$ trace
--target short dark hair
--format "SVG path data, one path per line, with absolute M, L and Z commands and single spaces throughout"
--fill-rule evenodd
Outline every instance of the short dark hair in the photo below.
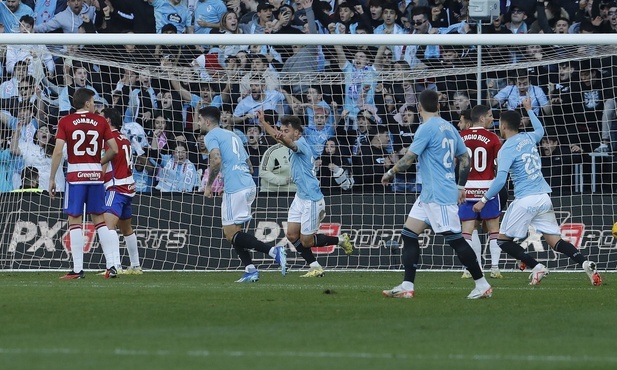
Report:
M 25 166 L 22 171 L 21 176 L 22 181 L 25 180 L 31 181 L 35 178 L 38 182 L 39 176 L 39 171 L 36 167 L 30 166 Z
M 206 119 L 209 119 L 216 122 L 218 124 L 220 121 L 220 117 L 221 113 L 219 109 L 217 107 L 211 106 L 208 106 L 200 108 L 198 112 L 200 116 Z
M 490 110 L 491 112 L 491 108 L 485 105 L 478 105 L 474 107 L 473 107 L 471 111 L 470 117 L 472 122 L 474 123 L 478 123 L 481 117 L 485 116 Z
M 108 107 L 109 108 L 104 108 L 101 112 L 103 116 L 109 119 L 110 124 L 113 128 L 120 129 L 122 128 L 123 121 L 120 113 L 116 108 Z
M 469 121 L 472 121 L 473 123 L 472 116 L 472 110 L 470 109 L 466 109 L 460 112 L 460 118 L 463 118 Z
M 300 119 L 296 116 L 290 115 L 286 115 L 281 118 L 281 126 L 288 126 L 294 129 L 299 130 L 302 134 L 303 130 L 303 127 Z
M 86 102 L 88 101 L 95 96 L 95 92 L 87 88 L 79 88 L 74 92 L 73 97 L 73 105 L 75 109 L 80 109 L 84 107 Z
M 25 15 L 20 18 L 20 22 L 24 22 L 24 23 L 28 24 L 33 27 L 35 23 L 35 21 L 33 17 L 29 15 Z
M 503 112 L 500 115 L 500 121 L 504 123 L 510 130 L 518 131 L 520 127 L 521 119 L 521 115 L 517 111 L 513 111 L 510 110 Z
M 178 33 L 178 29 L 177 28 L 174 24 L 168 23 L 169 24 L 165 24 L 161 29 L 161 32 L 162 34 L 167 33 Z
M 432 90 L 425 90 L 420 93 L 418 100 L 423 110 L 430 113 L 435 113 L 439 111 L 439 97 L 438 93 Z

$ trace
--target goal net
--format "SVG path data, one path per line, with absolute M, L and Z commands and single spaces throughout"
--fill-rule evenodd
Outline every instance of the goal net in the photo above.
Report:
M 116 107 L 124 117 L 123 132 L 132 142 L 137 195 L 133 201 L 133 223 L 144 270 L 198 271 L 240 269 L 240 262 L 221 232 L 221 197 L 206 198 L 202 195 L 208 155 L 194 115 L 201 106 L 215 105 L 222 110 L 222 126 L 239 134 L 249 153 L 259 191 L 248 230 L 270 245 L 286 245 L 292 270 L 307 267 L 285 238 L 287 212 L 296 189 L 289 179 L 288 151 L 269 140 L 254 119 L 255 111 L 264 109 L 267 119 L 276 124 L 284 114 L 298 115 L 305 125 L 305 135 L 319 156 L 314 167 L 326 197 L 327 213 L 320 230 L 331 235 L 349 234 L 356 249 L 351 257 L 335 246 L 314 248 L 319 262 L 329 269 L 400 269 L 401 228 L 422 187 L 422 175 L 413 167 L 388 186 L 380 185 L 380 177 L 403 155 L 420 123 L 416 107 L 417 94 L 427 88 L 441 93 L 441 115 L 455 126 L 475 104 L 492 105 L 496 122 L 502 110 L 521 110 L 520 98 L 528 95 L 547 132 L 539 148 L 544 176 L 553 189 L 552 197 L 563 235 L 604 270 L 617 268 L 616 243 L 610 232 L 615 213 L 615 150 L 617 143 L 614 85 L 617 45 L 569 44 L 532 39 L 526 43 L 511 35 L 494 35 L 489 45 L 474 45 L 486 35 L 404 39 L 342 37 L 333 42 L 328 37 L 286 36 L 285 41 L 270 34 L 230 41 L 225 38 L 191 38 L 125 34 L 121 35 L 51 35 L 36 42 L 3 45 L 3 82 L 1 86 L 0 209 L 0 269 L 70 269 L 67 220 L 62 211 L 62 195 L 53 199 L 46 193 L 10 190 L 33 187 L 47 190 L 53 138 L 59 117 L 72 111 L 72 92 L 84 86 L 96 91 L 97 108 Z M 420 236 L 422 252 L 420 269 L 461 270 L 460 262 L 441 237 L 428 230 Z M 522 245 L 551 269 L 572 270 L 577 267 L 568 258 L 553 252 L 533 229 Z M 89 219 L 85 218 L 85 269 L 103 269 L 103 255 Z M 483 268 L 490 267 L 488 240 L 481 229 Z M 255 253 L 255 261 L 261 269 L 276 268 L 272 260 Z M 499 268 L 514 269 L 515 261 L 502 252 Z M 121 238 L 122 262 L 128 264 L 128 254 Z M 15 62 L 15 53 L 27 56 Z M 506 190 L 512 200 L 512 184 Z M 524 129 L 531 127 L 524 118 Z

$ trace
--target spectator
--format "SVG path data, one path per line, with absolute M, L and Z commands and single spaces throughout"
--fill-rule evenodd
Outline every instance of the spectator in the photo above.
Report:
M 344 191 L 351 190 L 355 183 L 351 169 L 349 157 L 344 158 L 341 154 L 339 149 L 339 145 L 336 138 L 331 138 L 326 141 L 323 153 L 315 162 L 315 168 L 323 194 L 338 194 Z
M 398 156 L 394 153 L 388 152 L 387 148 L 392 146 L 389 134 L 385 125 L 376 125 L 376 133 L 369 137 L 369 143 L 364 143 L 357 148 L 357 154 L 352 157 L 354 166 L 354 174 L 358 174 L 356 178 L 364 191 L 371 192 L 383 192 L 384 188 L 380 181 L 382 177 L 398 160 Z
M 89 70 L 87 65 L 76 61 L 72 62 L 68 60 L 65 60 L 64 69 L 64 76 L 65 86 L 59 89 L 59 108 L 60 116 L 64 116 L 74 111 L 73 102 L 73 95 L 76 90 L 80 88 L 87 88 L 95 92 L 95 100 L 101 98 L 98 92 L 89 82 Z
M 28 142 L 19 140 L 21 129 L 21 123 L 17 127 L 13 132 L 11 140 L 11 153 L 16 156 L 21 156 L 25 166 L 31 166 L 37 168 L 39 175 L 39 189 L 45 191 L 49 191 L 49 180 L 51 173 L 52 152 L 54 151 L 55 143 L 48 127 L 44 126 L 39 127 L 36 136 L 35 142 L 30 141 Z M 60 192 L 64 192 L 65 186 L 65 178 L 62 170 L 56 172 L 55 176 L 56 186 L 56 191 Z M 66 160 L 66 152 L 63 155 Z
M 609 78 L 603 78 L 602 72 L 595 63 L 595 61 L 585 60 L 580 63 L 580 70 L 578 76 L 572 85 L 571 98 L 573 112 L 576 132 L 579 136 L 580 143 L 586 153 L 594 149 L 598 152 L 607 152 L 611 151 L 610 145 L 610 130 L 612 122 L 615 120 L 615 103 L 613 91 L 608 82 Z
M 49 51 L 45 45 L 7 45 L 6 56 L 6 70 L 9 74 L 13 74 L 15 64 L 20 61 L 26 62 L 28 69 L 28 75 L 35 77 L 36 82 L 40 82 L 45 76 L 49 79 L 53 79 L 55 74 L 55 63 Z M 34 25 L 34 19 L 30 16 L 26 15 L 21 18 L 19 30 L 20 33 L 31 33 Z
M 319 61 L 318 54 L 321 53 L 319 46 L 311 45 L 291 45 L 292 53 L 283 64 L 281 71 L 284 76 L 288 76 L 292 93 L 298 95 L 305 93 L 311 85 L 303 83 L 303 79 L 297 77 L 299 72 L 307 73 L 316 72 L 319 66 Z M 317 34 L 317 30 L 313 10 L 308 4 L 312 4 L 312 0 L 304 0 L 309 34 Z M 323 60 L 323 54 L 321 56 Z
M 524 22 L 527 18 L 527 14 L 526 10 L 520 7 L 515 5 L 510 8 L 510 22 L 506 23 L 506 27 L 514 34 L 523 34 L 528 33 L 528 25 Z
M 194 18 L 195 25 L 194 26 L 194 32 L 197 34 L 210 34 L 214 28 L 216 31 L 220 27 L 222 18 L 227 10 L 226 4 L 221 0 L 198 0 L 195 5 Z
M 162 114 L 163 113 L 157 113 L 154 119 L 153 130 L 150 130 L 149 135 L 149 145 L 152 150 L 156 150 L 163 154 L 171 154 L 172 152 L 171 146 L 173 145 L 174 134 L 169 130 L 170 126 Z
M 220 28 L 211 30 L 223 34 L 243 34 L 243 32 L 239 26 L 238 15 L 232 11 L 227 11 L 222 17 L 220 23 Z M 238 63 L 235 57 L 238 53 L 242 51 L 246 53 L 249 49 L 249 44 L 243 45 L 219 45 L 218 61 L 221 66 L 226 67 L 228 60 L 227 58 L 234 57 L 234 62 Z
M 67 8 L 67 3 L 65 0 L 55 1 L 46 1 L 26 0 L 22 0 L 22 3 L 29 6 L 33 10 L 35 14 L 33 16 L 35 20 L 36 25 L 48 22 L 52 18 L 57 14 L 61 12 Z
M 188 8 L 182 4 L 182 0 L 148 0 L 148 3 L 153 6 L 154 10 L 155 24 L 157 33 L 163 33 L 163 28 L 166 24 L 170 24 L 174 26 L 179 34 L 187 33 L 192 34 L 193 32 L 193 27 L 190 13 Z
M 133 32 L 138 34 L 143 33 L 156 33 L 156 25 L 154 8 L 146 1 L 109 0 L 117 11 L 128 23 L 129 29 Z
M 369 0 L 367 5 L 368 5 L 369 14 L 368 21 L 364 21 L 374 29 L 383 23 L 383 12 L 384 0 Z
M 339 3 L 336 11 L 334 12 L 338 14 L 338 22 L 328 24 L 328 28 L 331 34 L 355 34 L 357 28 L 359 24 L 359 18 L 353 7 L 351 3 L 344 1 Z
M 20 83 L 28 74 L 28 65 L 26 61 L 16 61 L 12 70 L 12 77 L 8 80 L 0 84 L 0 99 L 6 99 L 19 96 L 19 87 Z
M 149 193 L 152 191 L 154 180 L 154 176 L 155 170 L 158 164 L 153 158 L 149 158 L 145 153 L 135 157 L 135 161 L 133 169 L 133 177 L 135 182 L 136 192 Z
M 368 55 L 362 51 L 357 51 L 352 62 L 348 60 L 342 46 L 338 45 L 334 47 L 336 51 L 338 64 L 339 68 L 343 71 L 345 79 L 345 86 L 343 110 L 349 112 L 348 117 L 351 121 L 352 128 L 356 127 L 356 120 L 360 111 L 359 102 L 361 98 L 366 106 L 374 105 L 374 99 L 376 83 L 376 72 L 372 65 Z
M 251 173 L 256 185 L 259 187 L 260 179 L 259 173 L 260 163 L 262 157 L 268 147 L 265 140 L 262 135 L 261 126 L 257 125 L 253 125 L 246 128 L 246 136 L 247 140 L 246 147 L 249 158 L 251 162 Z
M 558 137 L 554 136 L 545 136 L 540 143 L 540 154 L 542 165 L 542 171 L 553 192 L 557 194 L 568 194 L 571 192 L 572 174 L 572 167 L 573 163 L 582 163 L 582 149 L 577 146 L 572 146 L 565 144 L 561 144 Z
M 163 116 L 173 134 L 184 132 L 185 128 L 183 116 L 183 107 L 181 103 L 180 95 L 175 92 L 167 91 L 162 91 L 157 95 L 157 99 L 160 103 L 159 113 Z
M 314 114 L 314 126 L 307 126 L 304 130 L 304 136 L 307 142 L 314 151 L 316 156 L 319 156 L 323 152 L 324 146 L 327 140 L 335 136 L 336 132 L 336 127 L 327 123 L 330 111 L 322 107 L 317 107 L 313 110 Z
M 407 32 L 397 23 L 399 19 L 399 12 L 397 3 L 393 2 L 384 2 L 382 8 L 382 15 L 383 23 L 378 26 L 374 29 L 374 34 L 406 34 Z M 403 47 L 402 45 L 388 47 L 392 50 L 392 60 L 396 61 L 401 59 Z
M 189 161 L 187 157 L 187 148 L 183 145 L 177 145 L 174 150 L 173 155 L 161 155 L 161 163 L 157 177 L 158 183 L 155 188 L 163 192 L 192 192 L 199 183 L 199 178 L 194 164 Z
M 263 80 L 252 79 L 250 85 L 251 93 L 240 101 L 235 108 L 233 115 L 233 120 L 234 124 L 238 123 L 259 124 L 255 113 L 261 110 L 265 111 L 270 110 L 279 112 L 281 103 L 287 102 L 286 96 L 281 92 L 273 90 L 268 90 L 264 91 L 264 84 Z M 286 95 L 287 93 L 283 90 Z
M 540 114 L 540 110 L 547 115 L 551 113 L 551 105 L 545 93 L 540 87 L 530 84 L 528 75 L 526 69 L 521 69 L 517 71 L 515 78 L 515 84 L 510 85 L 502 89 L 494 96 L 489 99 L 489 106 L 495 106 L 500 105 L 502 108 L 510 110 L 521 109 L 523 100 L 525 97 L 529 97 L 534 111 L 538 116 Z
M 243 97 L 247 95 L 251 92 L 251 81 L 257 79 L 263 79 L 265 83 L 265 89 L 268 91 L 272 91 L 280 89 L 280 84 L 277 72 L 271 67 L 267 57 L 261 54 L 255 54 L 250 56 L 251 67 L 250 72 L 245 74 L 240 81 L 240 93 Z
M 246 23 L 240 23 L 240 27 L 245 34 L 264 34 L 267 28 L 272 20 L 274 6 L 267 2 L 262 2 L 257 5 L 256 11 L 256 15 L 250 22 Z
M 466 34 L 469 30 L 469 25 L 464 21 L 457 23 L 445 28 L 433 28 L 429 21 L 430 11 L 427 7 L 414 7 L 412 11 L 412 16 L 413 34 L 433 34 L 437 33 L 442 34 L 458 33 Z M 419 65 L 421 59 L 439 58 L 440 54 L 439 47 L 438 45 L 419 46 L 415 45 L 406 45 L 405 52 L 403 58 L 410 66 L 412 69 Z
M 21 186 L 17 189 L 12 192 L 25 192 L 40 193 L 43 191 L 39 187 L 40 178 L 38 170 L 36 167 L 28 166 L 23 169 L 21 173 Z
M 27 16 L 34 20 L 35 14 L 31 7 L 21 2 L 21 0 L 6 0 L 0 6 L 0 23 L 4 28 L 4 33 L 17 33 L 21 32 L 20 21 L 23 16 Z
M 0 125 L 0 193 L 11 191 L 16 188 L 14 185 L 14 178 L 19 172 L 20 163 L 19 162 L 21 158 L 11 153 L 10 143 L 11 137 L 10 130 L 6 129 Z
M 208 163 L 209 153 L 206 146 L 204 141 L 205 135 L 199 132 L 196 137 L 196 151 L 189 151 L 189 159 L 196 167 L 199 174 L 205 174 L 205 172 L 208 167 Z M 203 175 L 202 178 L 203 181 Z
M 63 11 L 58 13 L 51 19 L 47 22 L 38 24 L 35 25 L 34 30 L 37 33 L 45 33 L 55 31 L 61 29 L 63 33 L 80 33 L 79 28 L 85 23 L 95 22 L 96 27 L 100 27 L 104 17 L 100 11 L 100 10 L 93 6 L 90 6 L 83 1 L 85 0 L 67 0 L 67 8 Z
M 159 103 L 157 99 L 158 91 L 153 88 L 150 73 L 148 70 L 142 70 L 138 75 L 138 85 L 131 92 L 129 96 L 128 106 L 124 116 L 124 122 L 136 122 L 146 129 L 151 129 L 154 112 L 159 108 Z
M 289 160 L 289 149 L 280 143 L 277 143 L 266 150 L 263 155 L 259 166 L 260 192 L 271 192 L 275 193 L 296 192 L 296 185 L 292 182 L 291 175 L 291 168 Z

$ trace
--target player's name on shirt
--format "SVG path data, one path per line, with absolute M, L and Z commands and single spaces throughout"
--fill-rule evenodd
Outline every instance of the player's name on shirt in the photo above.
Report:
M 477 133 L 470 133 L 463 136 L 462 137 L 463 141 L 475 140 L 480 141 L 486 144 L 490 143 L 491 139 L 481 134 Z
M 95 126 L 96 126 L 102 122 L 100 122 L 94 119 L 86 117 L 80 117 L 75 119 L 72 122 L 73 125 L 85 124 L 89 124 Z

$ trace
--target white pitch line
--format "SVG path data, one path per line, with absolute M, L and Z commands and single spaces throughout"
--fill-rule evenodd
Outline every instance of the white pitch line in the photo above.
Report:
M 576 362 L 602 364 L 600 363 L 613 364 L 617 363 L 617 356 L 590 356 L 544 355 L 480 354 L 458 354 L 446 353 L 439 355 L 432 355 L 428 356 L 420 354 L 396 353 L 347 352 L 330 352 L 322 351 L 318 352 L 304 351 L 214 351 L 203 349 L 184 351 L 136 349 L 125 349 L 119 348 L 112 350 L 81 350 L 66 348 L 0 348 L 0 355 L 109 355 L 135 357 L 197 357 L 266 358 L 270 357 L 279 358 L 320 358 L 361 359 L 406 360 L 456 360 L 484 362 L 489 361 L 520 361 L 532 363 L 542 362 L 547 363 L 569 363 Z

